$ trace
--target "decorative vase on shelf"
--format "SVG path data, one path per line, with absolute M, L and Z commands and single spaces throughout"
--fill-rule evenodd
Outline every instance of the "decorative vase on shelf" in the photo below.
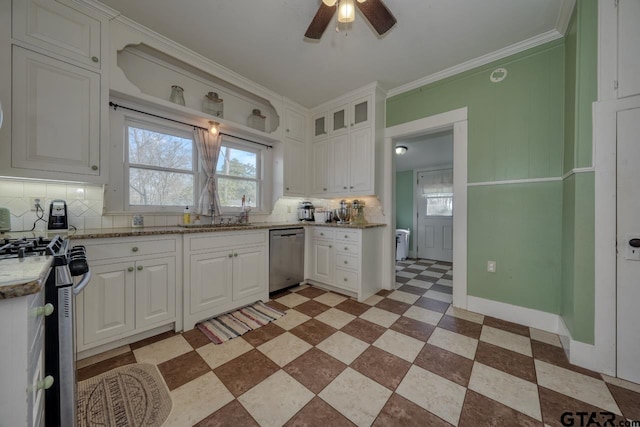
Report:
M 185 106 L 184 91 L 182 87 L 175 85 L 174 84 L 171 88 L 170 102 L 180 105 Z
M 207 114 L 221 118 L 223 118 L 223 99 L 219 98 L 217 93 L 213 92 L 208 92 L 204 97 L 202 104 L 202 111 Z
M 265 122 L 266 116 L 261 115 L 261 111 L 258 109 L 253 109 L 251 114 L 248 119 L 248 126 L 255 129 L 259 130 L 263 132 L 265 131 Z

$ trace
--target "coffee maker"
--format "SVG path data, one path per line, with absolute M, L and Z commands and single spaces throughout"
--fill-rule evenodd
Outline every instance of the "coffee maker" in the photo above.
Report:
M 53 200 L 50 204 L 49 216 L 48 221 L 48 230 L 68 230 L 68 221 L 67 206 L 65 200 Z
M 314 221 L 314 216 L 315 208 L 310 201 L 304 201 L 299 204 L 298 209 L 298 219 L 301 221 Z

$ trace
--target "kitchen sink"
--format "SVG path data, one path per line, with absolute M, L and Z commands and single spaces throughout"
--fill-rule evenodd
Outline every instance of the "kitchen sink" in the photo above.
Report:
M 226 224 L 181 224 L 177 225 L 180 227 L 187 228 L 223 228 L 244 227 L 250 226 L 253 224 L 249 223 L 234 223 L 228 224 L 224 223 Z

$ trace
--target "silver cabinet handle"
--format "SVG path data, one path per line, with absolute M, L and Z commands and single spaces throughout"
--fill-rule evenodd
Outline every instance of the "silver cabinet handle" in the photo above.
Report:
M 128 267 L 127 271 L 129 272 L 133 272 L 134 270 L 134 268 L 132 267 Z
M 94 63 L 95 63 L 99 62 L 99 58 L 95 56 L 94 56 L 91 58 Z
M 54 311 L 54 306 L 50 303 L 48 303 L 43 306 L 39 307 L 36 308 L 36 316 L 40 316 L 44 315 L 45 317 L 51 315 Z
M 138 252 L 139 248 L 137 247 L 133 247 L 132 250 L 132 252 Z
M 137 267 L 138 272 L 139 271 L 142 271 L 143 269 L 143 265 L 142 267 L 141 265 Z
M 36 385 L 36 389 L 39 390 L 46 390 L 50 388 L 51 388 L 54 383 L 54 379 L 52 375 L 48 375 L 42 380 L 37 382 Z

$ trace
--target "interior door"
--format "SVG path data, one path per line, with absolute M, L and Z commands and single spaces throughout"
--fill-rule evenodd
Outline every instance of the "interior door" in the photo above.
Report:
M 640 161 L 640 108 L 618 112 L 617 120 L 617 268 L 617 376 L 633 382 L 640 383 L 640 331 L 640 312 L 637 307 L 640 300 L 640 224 L 640 193 L 637 188 L 640 181 L 640 170 L 637 166 Z
M 418 182 L 416 194 L 417 206 L 417 253 L 419 258 L 450 262 L 453 260 L 453 213 L 452 209 L 453 203 L 453 170 L 448 168 L 443 170 L 425 171 L 418 173 Z

